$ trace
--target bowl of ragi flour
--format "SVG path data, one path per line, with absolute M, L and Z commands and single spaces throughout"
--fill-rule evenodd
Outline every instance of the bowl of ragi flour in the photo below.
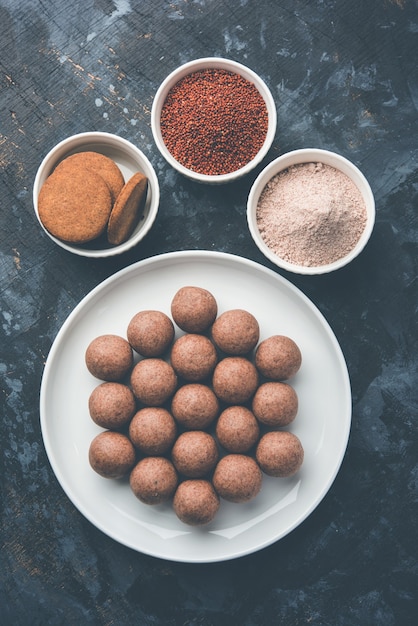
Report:
M 337 270 L 351 262 L 365 247 L 373 230 L 375 219 L 375 203 L 371 187 L 363 174 L 351 161 L 336 153 L 320 149 L 300 149 L 284 154 L 273 161 L 259 174 L 250 191 L 247 204 L 247 221 L 252 236 L 257 246 L 270 261 L 285 270 L 303 274 L 321 274 Z

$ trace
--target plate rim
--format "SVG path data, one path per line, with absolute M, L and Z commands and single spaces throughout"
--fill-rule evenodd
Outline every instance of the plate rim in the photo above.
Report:
M 226 561 L 238 558 L 260 551 L 275 543 L 289 534 L 305 521 L 320 504 L 332 486 L 340 469 L 346 453 L 351 429 L 352 415 L 352 397 L 350 377 L 346 361 L 341 347 L 330 325 L 323 314 L 308 296 L 281 274 L 253 260 L 232 253 L 199 249 L 168 252 L 151 256 L 124 267 L 109 276 L 92 288 L 77 304 L 64 321 L 52 342 L 45 364 L 41 379 L 39 398 L 40 424 L 43 442 L 47 457 L 59 485 L 74 507 L 95 527 L 118 543 L 137 552 L 172 562 L 195 563 L 209 563 Z M 46 407 L 49 372 L 53 365 L 55 356 L 58 351 L 61 340 L 76 321 L 79 314 L 95 296 L 121 278 L 125 279 L 132 273 L 146 271 L 147 266 L 168 262 L 174 259 L 185 261 L 191 257 L 209 261 L 232 262 L 242 266 L 246 265 L 255 271 L 260 271 L 283 285 L 301 299 L 320 321 L 333 345 L 342 366 L 341 372 L 349 406 L 344 407 L 347 412 L 339 446 L 341 450 L 339 458 L 314 501 L 284 531 L 273 537 L 269 537 L 255 547 L 233 551 L 227 554 L 201 558 L 197 555 L 176 556 L 160 554 L 143 546 L 139 548 L 129 541 L 124 541 L 115 533 L 108 530 L 104 524 L 98 523 L 94 517 L 84 506 L 80 506 L 71 486 L 62 478 L 62 474 L 58 466 L 47 427 Z

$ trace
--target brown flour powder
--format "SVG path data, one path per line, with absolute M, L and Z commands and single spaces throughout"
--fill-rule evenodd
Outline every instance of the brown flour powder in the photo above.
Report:
M 272 178 L 267 184 L 260 195 L 256 215 L 258 227 L 262 238 L 268 247 L 281 258 L 291 263 L 306 266 L 322 266 L 333 262 L 347 255 L 356 245 L 366 225 L 366 207 L 360 191 L 347 175 L 329 165 L 321 163 L 302 163 L 290 167 Z

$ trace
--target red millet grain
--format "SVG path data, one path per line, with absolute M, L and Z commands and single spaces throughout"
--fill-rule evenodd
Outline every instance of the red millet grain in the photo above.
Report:
M 178 162 L 190 170 L 206 175 L 220 175 L 238 170 L 254 158 L 261 148 L 266 138 L 268 123 L 268 111 L 263 98 L 253 83 L 239 75 L 222 69 L 207 69 L 194 72 L 186 76 L 173 86 L 169 92 L 161 111 L 160 123 L 162 136 L 167 149 Z

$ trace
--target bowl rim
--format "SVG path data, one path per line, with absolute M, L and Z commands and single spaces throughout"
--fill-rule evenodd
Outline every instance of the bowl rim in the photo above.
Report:
M 263 79 L 253 70 L 241 63 L 224 57 L 211 56 L 191 60 L 179 66 L 168 74 L 159 87 L 154 97 L 151 112 L 151 128 L 156 146 L 164 158 L 172 167 L 185 176 L 196 181 L 211 184 L 217 184 L 230 182 L 247 174 L 263 160 L 271 146 L 275 137 L 277 125 L 277 113 L 275 101 L 269 88 Z M 159 121 L 162 107 L 169 91 L 177 82 L 187 75 L 206 68 L 225 69 L 239 74 L 254 84 L 265 101 L 268 114 L 268 127 L 265 140 L 256 156 L 242 167 L 230 173 L 217 175 L 208 175 L 195 172 L 184 166 L 175 159 L 166 147 L 162 138 Z
M 54 243 L 67 251 L 80 256 L 95 258 L 105 258 L 115 256 L 129 250 L 140 242 L 150 230 L 157 216 L 160 198 L 159 182 L 155 171 L 149 159 L 137 146 L 130 141 L 113 133 L 101 131 L 85 131 L 67 137 L 61 140 L 45 154 L 37 170 L 34 181 L 32 195 L 35 214 L 42 229 Z M 57 163 L 66 156 L 83 150 L 79 149 L 89 144 L 113 146 L 128 155 L 142 165 L 139 169 L 148 177 L 148 188 L 149 206 L 146 218 L 137 231 L 133 233 L 129 239 L 121 244 L 98 249 L 83 248 L 61 240 L 49 233 L 39 218 L 38 205 L 38 197 L 42 185 Z
M 369 240 L 375 224 L 375 200 L 370 184 L 362 172 L 352 161 L 338 153 L 326 149 L 316 148 L 301 148 L 284 153 L 272 161 L 259 173 L 250 190 L 247 201 L 247 223 L 252 237 L 261 252 L 274 264 L 284 270 L 295 273 L 309 275 L 325 274 L 340 269 L 348 264 L 359 255 Z M 259 198 L 263 189 L 270 179 L 292 165 L 316 161 L 329 165 L 339 170 L 348 176 L 355 184 L 364 198 L 367 215 L 366 225 L 356 245 L 347 255 L 331 263 L 319 266 L 303 266 L 286 261 L 273 252 L 262 239 L 257 225 L 256 210 Z

